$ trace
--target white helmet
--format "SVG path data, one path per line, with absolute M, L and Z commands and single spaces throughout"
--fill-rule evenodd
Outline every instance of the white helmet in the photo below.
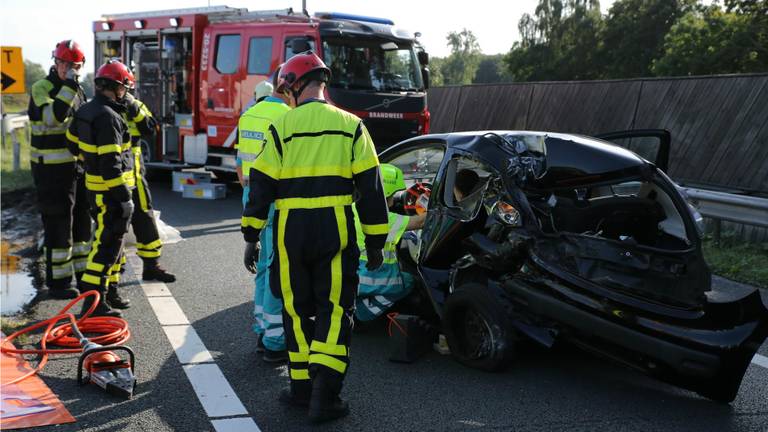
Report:
M 273 92 L 273 86 L 268 80 L 264 80 L 257 84 L 254 90 L 254 99 L 257 101 L 271 95 Z

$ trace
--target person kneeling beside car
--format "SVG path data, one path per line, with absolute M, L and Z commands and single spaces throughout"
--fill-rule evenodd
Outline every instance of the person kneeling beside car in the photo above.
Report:
M 358 295 L 356 301 L 355 316 L 357 320 L 364 321 L 372 320 L 383 313 L 397 301 L 403 298 L 411 291 L 414 281 L 411 275 L 401 270 L 397 257 L 397 245 L 405 232 L 421 229 L 424 224 L 426 213 L 412 216 L 408 216 L 396 213 L 390 210 L 388 214 L 388 233 L 385 245 L 383 249 L 383 265 L 375 270 L 368 270 L 366 266 L 367 262 L 364 245 L 364 239 L 358 218 L 355 218 L 357 236 L 361 252 L 358 275 L 359 275 Z M 396 166 L 389 164 L 380 164 L 382 182 L 389 209 L 394 206 L 394 193 L 406 189 L 402 171 Z

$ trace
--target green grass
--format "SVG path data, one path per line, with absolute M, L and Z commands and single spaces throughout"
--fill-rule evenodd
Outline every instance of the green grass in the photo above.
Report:
M 16 130 L 14 133 L 20 145 L 20 170 L 13 171 L 13 141 L 11 135 L 7 133 L 3 136 L 2 145 L 0 156 L 1 167 L 0 174 L 0 188 L 3 192 L 32 187 L 33 183 L 30 167 L 30 144 L 27 138 L 27 130 Z
M 5 336 L 9 336 L 13 333 L 30 324 L 29 320 L 22 318 L 6 317 L 2 317 L 0 320 L 0 328 Z M 29 336 L 25 334 L 16 339 L 16 347 L 21 346 L 31 343 Z
M 723 237 L 718 246 L 712 238 L 706 238 L 703 244 L 703 251 L 706 260 L 710 266 L 713 273 L 730 279 L 768 289 L 768 244 L 750 244 L 735 238 Z

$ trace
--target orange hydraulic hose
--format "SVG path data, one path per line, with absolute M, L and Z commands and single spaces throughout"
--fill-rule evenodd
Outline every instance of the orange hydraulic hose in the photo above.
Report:
M 0 348 L 3 353 L 16 354 L 37 354 L 42 356 L 37 366 L 23 375 L 7 382 L 1 383 L 0 386 L 10 385 L 19 382 L 40 371 L 46 365 L 49 355 L 79 353 L 83 350 L 79 339 L 73 335 L 72 326 L 76 326 L 82 334 L 99 334 L 99 336 L 88 337 L 89 341 L 102 345 L 122 345 L 130 339 L 130 331 L 127 322 L 121 318 L 111 317 L 90 317 L 100 300 L 100 294 L 94 290 L 82 294 L 71 301 L 55 316 L 17 331 L 6 338 Z M 47 325 L 40 343 L 41 349 L 17 349 L 12 345 L 12 341 L 19 336 L 36 330 Z M 89 309 L 80 319 L 76 320 L 73 314 L 67 312 L 72 306 L 89 296 L 95 297 Z M 50 343 L 57 346 L 66 347 L 61 349 L 50 349 L 46 346 Z M 57 323 L 66 319 L 70 322 L 54 328 Z

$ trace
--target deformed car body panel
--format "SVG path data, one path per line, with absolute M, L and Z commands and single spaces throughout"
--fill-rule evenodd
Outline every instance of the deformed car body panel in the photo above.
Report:
M 446 150 L 434 183 L 422 236 L 417 269 L 437 316 L 456 288 L 467 281 L 480 281 L 504 307 L 517 331 L 548 347 L 561 338 L 641 370 L 660 379 L 720 401 L 732 401 L 753 355 L 768 335 L 768 312 L 757 290 L 735 294 L 712 289 L 709 269 L 704 261 L 697 229 L 686 204 L 673 182 L 653 164 L 627 150 L 596 139 L 576 135 L 522 131 L 484 131 L 421 136 L 401 143 L 380 154 L 383 162 L 425 142 L 442 143 Z M 504 200 L 520 212 L 520 225 L 508 228 L 487 211 L 478 211 L 470 219 L 441 199 L 451 193 L 445 183 L 456 173 L 451 161 L 456 158 L 480 161 L 491 173 L 485 186 L 486 200 Z M 624 187 L 635 193 L 616 193 Z

